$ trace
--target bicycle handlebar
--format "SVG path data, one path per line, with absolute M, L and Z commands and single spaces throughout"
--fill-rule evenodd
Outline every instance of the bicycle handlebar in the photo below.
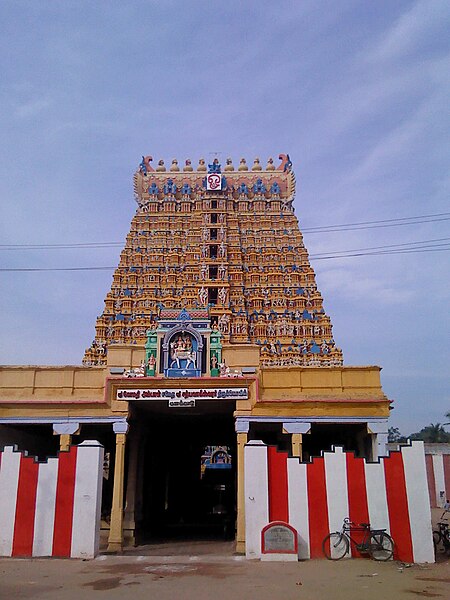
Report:
M 370 524 L 368 523 L 356 523 L 352 521 L 351 521 L 349 517 L 345 517 L 343 521 L 344 525 L 352 525 L 356 527 L 360 527 L 364 529 L 370 529 Z

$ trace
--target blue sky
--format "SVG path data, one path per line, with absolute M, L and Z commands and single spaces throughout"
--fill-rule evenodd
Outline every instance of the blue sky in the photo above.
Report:
M 217 156 L 265 160 L 282 152 L 290 153 L 297 179 L 296 213 L 302 228 L 449 212 L 450 3 L 446 0 L 396 1 L 318 0 L 238 2 L 66 1 L 3 0 L 0 6 L 0 152 L 1 244 L 41 244 L 124 241 L 135 207 L 131 177 L 143 153 L 169 161 Z M 431 422 L 443 422 L 450 407 L 449 342 L 449 253 L 445 251 L 312 261 L 327 312 L 332 316 L 335 337 L 347 365 L 381 364 L 384 390 L 395 402 L 391 423 L 408 434 Z M 93 337 L 96 316 L 101 313 L 112 276 L 110 271 L 50 272 L 0 272 L 1 297 L 0 360 L 1 364 L 78 364 Z M 450 237 L 450 220 L 411 225 L 322 234 L 304 233 L 306 247 L 313 254 Z M 2 268 L 41 267 L 115 266 L 120 248 L 98 250 L 0 250 Z

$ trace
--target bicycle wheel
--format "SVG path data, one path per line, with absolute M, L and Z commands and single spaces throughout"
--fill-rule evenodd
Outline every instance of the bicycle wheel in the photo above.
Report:
M 448 554 L 450 551 L 450 531 L 448 530 L 447 529 L 444 535 L 441 534 L 441 538 L 443 545 L 443 552 Z
M 435 550 L 436 552 L 437 548 L 441 542 L 442 537 L 440 531 L 435 530 L 434 532 L 433 530 L 433 542 Z
M 328 560 L 340 560 L 348 553 L 349 549 L 349 541 L 346 535 L 339 532 L 331 533 L 324 538 L 322 546 L 324 554 Z
M 368 550 L 369 550 L 369 553 L 374 560 L 382 561 L 386 561 L 392 558 L 394 550 L 394 541 L 388 534 L 384 532 L 378 533 L 372 533 L 370 542 Z

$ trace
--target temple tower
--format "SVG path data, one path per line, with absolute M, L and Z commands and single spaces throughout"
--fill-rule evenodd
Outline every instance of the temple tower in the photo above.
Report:
M 87 366 L 105 364 L 108 348 L 115 344 L 145 345 L 149 330 L 157 328 L 160 320 L 181 311 L 201 311 L 208 320 L 211 331 L 219 330 L 223 345 L 250 344 L 260 347 L 260 367 L 313 366 L 342 366 L 342 351 L 335 346 L 330 318 L 326 314 L 294 211 L 295 179 L 289 155 L 280 155 L 281 163 L 276 169 L 270 157 L 264 171 L 257 157 L 250 169 L 243 157 L 237 169 L 229 158 L 223 170 L 217 159 L 207 166 L 201 158 L 195 172 L 189 159 L 181 171 L 175 158 L 168 171 L 161 159 L 155 171 L 151 165 L 152 157 L 144 157 L 134 177 L 134 185 L 137 207 L 102 314 L 97 318 L 95 339 L 82 361 Z

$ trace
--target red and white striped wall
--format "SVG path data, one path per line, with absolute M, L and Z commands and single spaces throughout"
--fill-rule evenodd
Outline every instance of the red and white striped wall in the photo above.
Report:
M 431 507 L 435 508 L 438 507 L 443 508 L 447 500 L 450 500 L 450 454 L 429 454 L 425 454 L 428 483 L 429 495 Z
M 288 454 L 256 441 L 245 445 L 245 492 L 246 554 L 249 559 L 261 557 L 261 531 L 270 521 L 286 521 L 297 530 L 299 537 L 299 559 L 323 558 L 322 543 L 327 534 L 341 529 L 344 517 L 348 517 L 355 523 L 369 522 L 373 528 L 386 528 L 396 543 L 394 558 L 407 562 L 434 562 L 430 509 L 423 442 L 413 442 L 411 446 L 405 446 L 374 464 L 336 447 L 333 452 L 324 452 L 322 457 L 315 458 L 309 463 L 303 463 L 297 458 L 288 458 Z M 352 548 L 351 555 L 358 556 L 357 552 Z
M 97 441 L 87 441 L 77 446 L 71 446 L 69 452 L 60 452 L 58 457 L 49 459 L 44 463 L 38 463 L 35 458 L 7 446 L 0 454 L 0 556 L 40 556 L 92 558 L 98 553 L 99 543 L 103 456 L 103 448 Z

